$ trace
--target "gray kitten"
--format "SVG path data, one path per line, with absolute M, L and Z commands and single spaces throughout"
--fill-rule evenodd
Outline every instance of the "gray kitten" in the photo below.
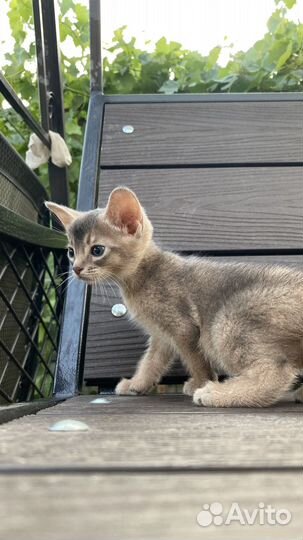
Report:
M 184 393 L 192 396 L 197 405 L 221 407 L 244 406 L 267 406 L 276 402 L 289 391 L 297 391 L 302 398 L 303 367 L 303 272 L 287 268 L 235 263 L 220 263 L 207 258 L 183 257 L 162 250 L 153 242 L 153 227 L 135 194 L 122 186 L 112 191 L 106 208 L 83 213 L 49 202 L 45 204 L 59 219 L 65 227 L 69 240 L 69 257 L 76 275 L 89 284 L 112 278 L 119 283 L 125 303 L 134 317 L 151 335 L 149 346 L 131 379 L 122 379 L 116 387 L 116 394 L 143 394 L 149 392 L 161 379 L 179 354 L 191 377 L 184 385 Z M 220 372 L 229 376 L 223 383 L 218 381 Z

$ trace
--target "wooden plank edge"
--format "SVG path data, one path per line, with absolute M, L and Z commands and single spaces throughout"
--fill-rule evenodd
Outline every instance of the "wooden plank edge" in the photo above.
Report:
M 54 398 L 48 399 L 43 399 L 30 402 L 20 403 L 12 404 L 14 405 L 2 406 L 0 408 L 0 425 L 22 417 L 29 415 L 37 414 L 40 410 L 56 406 L 56 405 L 65 400 L 61 400 Z
M 270 466 L 265 465 L 223 466 L 216 466 L 212 465 L 204 466 L 164 466 L 140 466 L 92 465 L 80 465 L 40 466 L 9 465 L 0 465 L 0 476 L 13 475 L 86 475 L 94 475 L 98 474 L 103 475 L 121 475 L 138 474 L 142 475 L 149 474 L 212 474 L 243 474 L 254 473 L 258 474 L 271 473 L 294 473 L 298 474 L 303 473 L 303 465 L 292 465 Z
M 170 95 L 164 94 L 123 94 L 125 95 L 109 94 L 104 96 L 105 102 L 107 104 L 123 104 L 134 103 L 132 104 L 142 103 L 146 104 L 153 103 L 190 103 L 227 102 L 286 102 L 303 101 L 303 97 L 302 92 L 262 92 L 254 93 L 193 93 L 182 93 Z

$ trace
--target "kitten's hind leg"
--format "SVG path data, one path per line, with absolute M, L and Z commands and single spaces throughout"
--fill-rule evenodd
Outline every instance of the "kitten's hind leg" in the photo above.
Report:
M 194 403 L 210 407 L 264 407 L 269 406 L 280 400 L 291 388 L 298 375 L 298 369 L 293 366 L 285 359 L 275 360 L 257 360 L 240 374 L 221 383 L 217 382 L 210 382 L 205 386 L 195 391 L 193 398 Z
M 190 377 L 187 381 L 186 380 L 183 386 L 183 390 L 182 390 L 184 395 L 193 396 L 195 392 L 198 388 L 201 388 L 208 383 L 209 380 L 213 380 L 216 376 L 216 374 L 212 374 L 214 375 L 210 375 L 210 379 L 202 381 L 194 378 L 195 377 Z M 217 379 L 220 381 L 226 380 L 229 377 L 226 375 L 217 375 Z
M 181 355 L 181 359 L 185 366 L 191 377 L 184 383 L 183 388 L 183 394 L 193 396 L 196 389 L 200 388 L 210 380 L 213 380 L 214 376 L 211 369 L 209 364 L 204 357 L 200 351 L 193 351 L 179 343 L 179 351 Z
M 152 337 L 150 341 L 149 347 L 137 366 L 134 376 L 130 379 L 123 378 L 116 387 L 115 393 L 119 395 L 130 395 L 147 394 L 159 383 L 162 377 L 168 370 L 174 360 L 175 352 L 171 346 L 161 339 L 161 337 Z

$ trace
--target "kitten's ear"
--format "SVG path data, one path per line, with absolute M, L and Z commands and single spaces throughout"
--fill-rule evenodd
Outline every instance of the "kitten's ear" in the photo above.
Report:
M 46 201 L 44 204 L 49 210 L 51 212 L 56 215 L 56 216 L 62 224 L 66 230 L 81 214 L 81 212 L 79 212 L 70 208 L 54 203 L 50 201 Z
M 135 235 L 141 225 L 142 227 L 143 219 L 143 212 L 139 201 L 134 193 L 127 188 L 122 187 L 114 189 L 111 194 L 105 211 L 105 216 L 108 221 L 115 226 L 121 229 L 127 230 L 128 234 Z

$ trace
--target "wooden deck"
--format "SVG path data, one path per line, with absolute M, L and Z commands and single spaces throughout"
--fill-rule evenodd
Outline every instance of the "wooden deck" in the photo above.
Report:
M 98 396 L 80 396 L 40 411 L 36 414 L 17 419 L 0 426 L 0 537 L 9 540 L 68 540 L 123 539 L 182 539 L 187 540 L 199 538 L 222 539 L 265 539 L 302 540 L 303 468 L 303 404 L 286 403 L 267 409 L 212 409 L 195 407 L 189 398 L 179 395 L 158 395 L 143 397 L 118 397 L 111 395 L 102 395 L 108 402 L 99 404 L 92 403 Z M 293 515 L 288 525 L 248 525 L 239 524 L 199 526 L 197 516 L 204 506 L 215 502 L 222 503 L 224 517 L 234 502 L 242 509 L 258 509 L 261 503 L 288 510 Z M 61 419 L 74 419 L 83 421 L 89 427 L 87 432 L 51 432 L 48 428 Z

